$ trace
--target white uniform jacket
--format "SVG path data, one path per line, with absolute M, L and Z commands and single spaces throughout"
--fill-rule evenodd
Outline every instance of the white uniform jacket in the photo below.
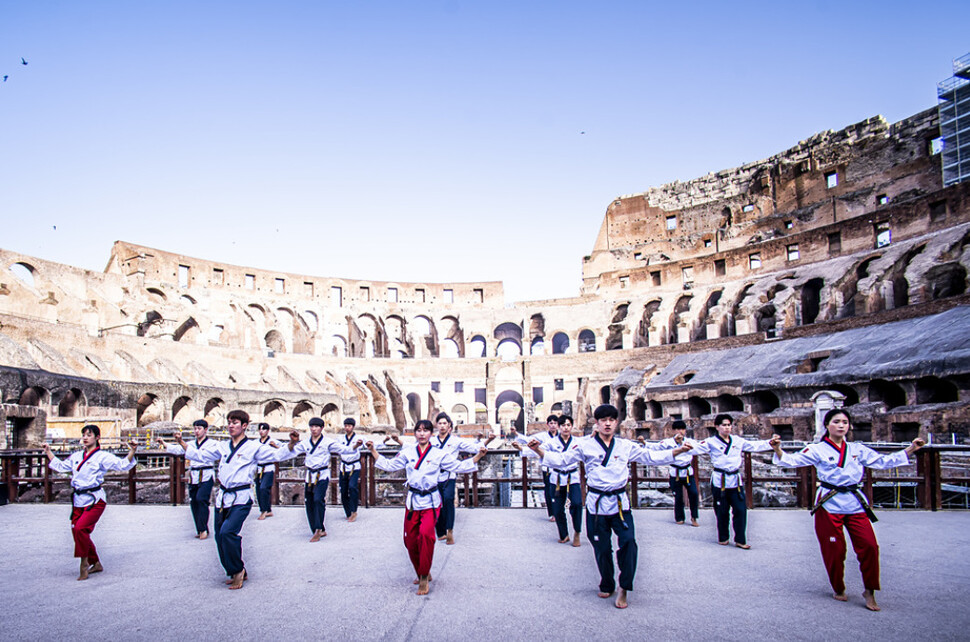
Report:
M 459 452 L 465 452 L 473 455 L 478 453 L 482 445 L 472 440 L 459 437 L 453 433 L 450 433 L 443 441 L 438 434 L 432 436 L 429 443 L 434 447 L 452 455 L 456 458 Z M 443 469 L 442 470 L 437 481 L 443 482 L 456 478 L 456 473 Z
M 441 505 L 441 498 L 438 489 L 438 482 L 442 472 L 451 474 L 476 472 L 478 464 L 470 458 L 458 461 L 457 451 L 430 446 L 425 452 L 423 457 L 419 452 L 417 443 L 403 447 L 392 459 L 381 455 L 375 461 L 375 466 L 380 469 L 389 472 L 405 469 L 407 477 L 408 493 L 405 506 L 410 510 L 422 510 L 435 508 Z
M 311 436 L 297 443 L 292 452 L 287 448 L 287 454 L 283 456 L 283 460 L 295 458 L 301 454 L 305 455 L 304 464 L 306 469 L 305 480 L 306 484 L 328 483 L 330 478 L 331 454 L 344 455 L 357 455 L 357 450 L 351 447 L 347 447 L 335 440 L 321 434 L 320 438 L 314 442 Z
M 700 443 L 692 439 L 685 438 L 683 443 L 692 446 L 694 450 L 682 453 L 676 456 L 673 463 L 669 467 L 669 476 L 674 478 L 686 480 L 693 476 L 693 459 Z M 673 437 L 657 442 L 651 443 L 649 442 L 644 446 L 656 450 L 673 450 L 680 446 Z
M 571 485 L 580 483 L 579 463 L 562 468 L 549 468 L 550 478 L 550 483 L 558 487 Z M 567 440 L 563 440 L 561 436 L 557 435 L 555 437 L 545 442 L 543 448 L 548 451 L 561 453 L 567 450 L 578 447 L 578 441 L 583 438 L 572 436 Z M 528 449 L 524 451 L 530 453 L 535 456 L 534 450 Z
M 786 453 L 781 457 L 773 455 L 773 464 L 788 467 L 815 466 L 818 480 L 834 486 L 845 487 L 860 484 L 866 467 L 877 469 L 893 468 L 907 465 L 909 460 L 905 450 L 889 454 L 880 454 L 863 444 L 843 441 L 841 449 L 824 437 L 821 442 L 810 444 L 797 453 Z M 853 514 L 865 511 L 855 493 L 848 492 L 838 492 L 822 505 L 827 512 L 834 514 Z M 820 486 L 815 499 L 816 503 L 824 495 L 830 490 Z
M 709 455 L 713 469 L 711 477 L 712 486 L 724 489 L 732 489 L 741 487 L 742 474 L 743 452 L 762 452 L 771 450 L 768 440 L 756 440 L 750 441 L 735 435 L 730 435 L 727 440 L 722 439 L 718 433 L 700 442 L 695 442 L 694 450 L 690 451 L 697 455 Z
M 86 458 L 84 451 L 79 451 L 72 454 L 64 461 L 55 457 L 49 463 L 49 468 L 57 472 L 72 474 L 71 485 L 74 491 L 72 499 L 73 506 L 80 508 L 90 506 L 100 501 L 106 502 L 106 495 L 103 489 L 89 490 L 102 486 L 105 472 L 111 471 L 124 472 L 131 470 L 136 465 L 134 460 L 130 461 L 126 458 L 122 458 L 97 448 Z
M 203 482 L 213 480 L 214 476 L 214 467 L 212 464 L 190 463 L 188 469 L 190 476 L 190 484 L 197 485 Z M 196 449 L 200 451 L 210 451 L 214 453 L 218 451 L 218 446 L 216 441 L 207 437 L 201 441 L 197 440 L 193 442 Z M 175 455 L 184 455 L 186 450 L 177 444 L 166 444 L 166 452 Z
M 251 486 L 258 465 L 281 461 L 291 454 L 287 447 L 274 448 L 268 444 L 262 444 L 256 439 L 246 437 L 234 447 L 231 441 L 217 441 L 214 449 L 197 449 L 193 441 L 189 443 L 185 455 L 186 459 L 203 464 L 219 463 L 217 478 L 219 486 L 215 507 L 221 508 L 253 502 L 254 498 Z
M 576 445 L 562 452 L 546 450 L 542 462 L 552 468 L 567 469 L 581 462 L 585 465 L 587 486 L 586 509 L 593 515 L 611 515 L 631 509 L 625 490 L 629 479 L 629 462 L 635 462 L 647 465 L 662 465 L 672 463 L 674 459 L 670 452 L 649 450 L 634 442 L 614 436 L 608 448 L 596 434 L 588 437 L 574 438 Z
M 357 441 L 362 439 L 353 432 L 350 435 L 344 434 L 339 438 L 339 443 L 344 446 L 353 449 L 352 454 L 340 453 L 339 472 L 348 474 L 361 469 L 361 463 L 360 461 L 363 445 L 359 448 L 354 447 Z
M 257 468 L 259 474 L 265 474 L 271 472 L 275 472 L 275 468 L 272 462 L 268 464 L 260 464 Z M 259 439 L 260 443 L 266 445 L 276 448 L 283 447 L 280 443 L 268 437 L 267 436 L 266 441 Z

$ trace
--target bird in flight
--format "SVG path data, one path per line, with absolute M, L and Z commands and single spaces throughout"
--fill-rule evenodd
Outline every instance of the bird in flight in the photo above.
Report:
M 4 75 L 3 78 L 3 82 L 6 82 L 9 76 L 8 75 Z
M 25 67 L 28 63 L 23 57 L 21 58 L 22 64 L 23 65 L 25 65 Z

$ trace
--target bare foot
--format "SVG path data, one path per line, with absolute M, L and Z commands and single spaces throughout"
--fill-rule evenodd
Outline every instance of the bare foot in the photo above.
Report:
M 724 546 L 728 546 L 730 542 L 726 541 L 719 541 L 718 544 Z
M 200 535 L 198 532 L 194 537 L 194 538 L 199 539 Z
M 597 593 L 597 597 L 604 599 L 611 597 L 613 594 L 613 592 L 608 592 L 600 591 Z
M 738 548 L 745 550 L 750 550 L 751 546 L 745 543 L 744 544 L 735 542 L 735 546 Z
M 248 579 L 248 570 L 247 572 L 245 568 L 243 571 L 243 581 L 249 580 Z M 225 583 L 227 585 L 231 585 L 235 576 L 230 577 L 232 578 L 226 580 Z
M 327 531 L 326 533 L 325 529 L 321 531 L 320 534 L 321 537 L 326 537 L 327 535 Z
M 437 541 L 443 541 L 446 539 L 446 535 L 442 535 L 437 537 Z
M 237 590 L 242 588 L 246 577 L 246 572 L 244 568 L 243 570 L 239 572 L 232 576 L 231 581 L 229 585 L 229 590 Z
M 267 516 L 267 513 L 261 513 L 257 519 L 259 521 L 265 520 Z
M 694 527 L 698 527 L 700 526 L 697 520 L 695 519 L 691 519 L 690 525 Z
M 833 594 L 833 598 L 838 601 L 844 602 L 848 602 L 848 598 L 844 592 L 842 593 L 835 593 Z
M 628 607 L 627 597 L 627 593 L 626 589 L 620 588 L 617 594 L 615 602 L 615 607 L 619 609 L 624 609 Z
M 275 514 L 271 510 L 266 513 L 266 517 L 273 517 L 274 515 Z
M 873 611 L 880 611 L 881 609 L 876 602 L 874 592 L 867 589 L 863 592 L 862 596 L 864 597 L 866 603 L 865 606 L 868 610 Z
M 555 517 L 554 516 L 550 516 L 548 520 L 548 521 L 553 522 L 555 521 Z
M 356 511 L 352 513 L 351 514 L 347 519 L 348 522 L 355 522 L 357 518 L 357 514 Z
M 418 586 L 417 595 L 427 595 L 429 592 L 429 583 L 430 581 L 428 576 L 419 577 L 419 582 Z
M 88 573 L 94 573 L 103 572 L 103 567 L 100 562 L 101 561 L 97 561 L 90 565 L 88 569 Z
M 199 533 L 198 537 L 200 540 L 204 540 L 208 538 L 209 536 L 208 532 L 201 532 L 203 533 Z
M 564 538 L 558 540 L 559 543 L 567 543 L 571 540 L 570 539 L 568 536 Z
M 446 541 L 446 545 L 453 545 L 455 542 L 452 530 L 448 530 L 445 537 Z
M 314 543 L 312 542 L 317 542 L 320 540 L 322 531 L 320 530 L 316 530 L 313 534 L 309 541 L 309 542 Z
M 579 547 L 581 546 L 580 537 L 580 533 L 576 532 L 573 537 L 572 546 L 575 547 Z
M 412 581 L 413 585 L 418 585 L 420 580 L 420 576 L 419 576 L 414 580 Z M 428 577 L 428 582 L 431 582 L 433 579 L 431 575 L 430 574 L 426 577 Z
M 87 580 L 88 578 L 90 564 L 88 559 L 89 558 L 85 557 L 80 559 L 79 573 L 79 577 L 76 579 L 79 581 Z
M 681 521 L 676 521 L 675 523 L 678 525 L 683 525 L 685 523 L 682 519 Z

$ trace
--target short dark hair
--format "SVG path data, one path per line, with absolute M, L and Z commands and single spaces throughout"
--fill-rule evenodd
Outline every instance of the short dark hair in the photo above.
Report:
M 346 425 L 356 426 L 356 421 L 353 417 L 348 417 L 344 419 L 343 424 Z
M 432 422 L 426 419 L 423 419 L 418 421 L 415 425 L 414 431 L 423 430 L 433 431 L 433 426 Z
M 717 414 L 714 420 L 714 425 L 716 426 L 720 425 L 723 421 L 727 420 L 733 424 L 733 418 L 728 414 Z
M 443 419 L 447 421 L 449 425 L 454 426 L 454 424 L 452 420 L 448 414 L 444 412 L 442 412 L 437 415 L 435 419 L 435 423 Z
M 193 422 L 193 427 L 202 427 L 207 429 L 209 426 L 208 422 L 204 419 L 198 419 Z
M 258 430 L 262 431 L 263 430 L 269 431 L 271 428 L 269 424 L 264 422 L 260 422 L 257 426 Z
M 593 415 L 595 420 L 598 420 L 608 418 L 619 419 L 619 413 L 616 407 L 610 404 L 602 404 L 596 408 Z
M 101 431 L 99 426 L 95 424 L 90 424 L 83 426 L 81 431 L 83 435 L 84 432 L 89 432 L 93 434 L 97 440 L 101 435 Z
M 682 420 L 674 420 L 672 424 L 672 430 L 686 430 L 687 426 L 686 422 Z
M 559 423 L 558 422 L 560 418 L 553 414 L 551 414 L 546 418 L 546 423 L 555 422 Z
M 558 417 L 557 420 L 558 425 L 560 426 L 564 425 L 567 421 L 574 424 L 573 418 L 567 414 L 563 414 Z
M 248 425 L 250 421 L 250 418 L 247 412 L 237 409 L 230 411 L 227 415 L 227 422 L 229 421 L 238 420 L 241 424 Z
M 325 425 L 323 420 L 319 417 L 314 417 L 309 420 L 308 425 L 312 427 L 317 426 L 323 427 Z

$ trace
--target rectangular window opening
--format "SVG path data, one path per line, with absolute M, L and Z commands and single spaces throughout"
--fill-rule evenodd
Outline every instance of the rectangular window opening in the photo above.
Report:
M 930 140 L 928 144 L 928 151 L 931 156 L 940 154 L 944 148 L 944 139 L 941 137 L 937 137 Z
M 793 227 L 794 225 L 792 220 L 788 220 L 784 221 L 784 227 L 789 230 L 794 228 Z
M 704 239 L 703 244 L 705 248 L 709 248 L 712 247 L 712 240 L 710 239 Z
M 677 219 L 676 214 L 672 216 L 666 216 L 666 229 L 669 231 L 677 229 Z
M 332 286 L 330 292 L 330 298 L 331 304 L 337 307 L 342 307 L 342 288 L 339 286 Z
M 274 292 L 278 294 L 285 294 L 285 280 L 281 278 L 274 278 Z
M 799 248 L 798 244 L 791 244 L 786 247 L 787 253 L 787 260 L 791 262 L 799 259 L 800 255 Z
M 629 285 L 630 277 L 628 276 L 620 276 L 619 279 L 619 285 L 621 289 L 626 289 Z
M 457 393 L 463 393 L 464 388 L 463 387 L 463 381 L 455 381 L 454 384 L 454 392 Z
M 224 270 L 217 268 L 213 268 L 213 285 L 224 285 L 225 281 L 224 280 Z
M 947 211 L 947 202 L 945 200 L 932 203 L 929 205 L 930 221 L 937 221 L 946 217 Z
M 652 284 L 654 286 L 661 286 L 661 271 L 654 271 L 650 273 Z
M 564 380 L 562 379 L 554 379 L 554 387 L 556 391 L 560 391 L 564 390 Z
M 454 293 L 453 289 L 443 289 L 443 299 L 446 304 L 452 304 L 454 301 Z
M 544 387 L 533 387 L 532 390 L 533 402 L 537 404 L 544 402 Z
M 251 274 L 246 274 L 244 278 L 244 285 L 245 289 L 250 290 L 255 290 L 255 275 Z
M 725 259 L 719 259 L 714 261 L 714 268 L 715 276 L 722 277 L 726 275 L 726 264 Z
M 387 290 L 387 298 L 388 302 L 397 303 L 398 301 L 398 289 L 395 287 L 389 287 Z
M 875 247 L 880 248 L 888 246 L 891 244 L 891 230 L 888 222 L 875 223 L 874 229 L 876 240 Z
M 841 254 L 841 236 L 840 232 L 828 233 L 828 240 L 829 256 L 837 256 Z
M 367 286 L 360 286 L 359 291 L 359 297 L 361 301 L 366 302 L 370 302 L 370 288 Z
M 762 265 L 760 253 L 754 253 L 749 255 L 749 269 L 759 269 Z
M 884 194 L 879 194 L 877 197 L 877 204 L 881 206 L 881 205 L 885 205 L 889 203 L 889 199 L 888 195 Z
M 747 204 L 742 207 L 742 212 L 747 213 L 753 212 L 755 208 L 754 204 Z
M 314 286 L 313 282 L 304 282 L 304 293 L 307 298 L 314 298 Z
M 178 265 L 178 280 L 180 288 L 189 288 L 190 270 L 189 266 L 183 265 Z
M 415 290 L 415 302 L 420 303 L 426 303 L 426 298 L 425 289 L 419 288 Z
M 481 288 L 474 288 L 473 293 L 474 303 L 484 303 L 484 290 Z
M 433 392 L 440 392 L 440 381 L 432 381 L 430 385 Z
M 831 189 L 838 185 L 838 176 L 837 172 L 833 171 L 825 174 L 826 188 Z

